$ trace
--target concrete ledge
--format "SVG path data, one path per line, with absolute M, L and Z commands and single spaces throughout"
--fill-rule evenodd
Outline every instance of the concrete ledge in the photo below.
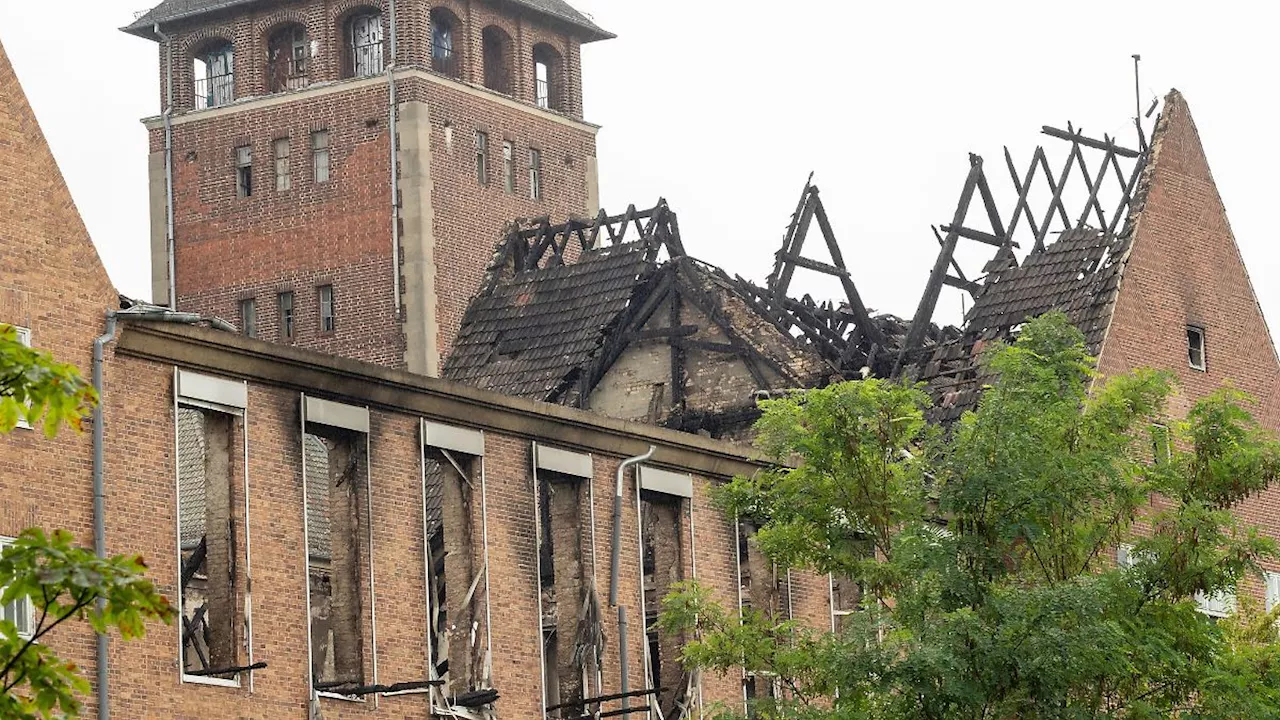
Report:
M 652 444 L 659 448 L 651 464 L 719 478 L 753 474 L 768 465 L 750 448 L 677 431 L 618 420 L 572 408 L 511 397 L 452 382 L 293 347 L 279 345 L 201 327 L 126 321 L 116 348 L 118 354 L 246 380 L 250 382 L 336 398 L 349 403 L 413 415 L 430 420 L 505 433 L 562 447 L 621 457 L 640 455 Z

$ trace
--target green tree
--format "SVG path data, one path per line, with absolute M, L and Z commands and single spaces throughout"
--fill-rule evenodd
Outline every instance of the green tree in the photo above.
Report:
M 756 717 L 786 719 L 1032 720 L 1038 718 L 1280 718 L 1280 649 L 1272 616 L 1245 602 L 1235 617 L 1217 622 L 1198 611 L 1195 598 L 1232 592 L 1262 559 L 1276 557 L 1276 544 L 1235 520 L 1233 507 L 1272 483 L 1280 466 L 1280 446 L 1254 424 L 1239 393 L 1227 389 L 1196 403 L 1184 421 L 1162 417 L 1171 388 L 1168 375 L 1146 370 L 1100 382 L 1078 331 L 1059 313 L 1027 323 L 1014 344 L 995 347 L 985 359 L 995 378 L 978 407 L 943 434 L 922 419 L 929 400 L 920 389 L 878 380 L 846 383 L 765 404 L 758 446 L 780 465 L 753 478 L 736 478 L 717 493 L 724 511 L 756 522 L 760 550 L 779 564 L 850 578 L 863 588 L 863 604 L 836 634 L 727 611 L 692 583 L 666 599 L 662 623 L 694 637 L 683 652 L 686 665 L 732 673 L 740 666 L 778 676 L 785 698 L 754 707 Z M 1130 541 L 1129 562 L 1116 563 L 1116 548 Z
M 91 689 L 74 664 L 58 658 L 48 643 L 48 634 L 68 621 L 84 622 L 99 634 L 115 629 L 127 640 L 143 636 L 147 620 L 171 622 L 174 611 L 143 574 L 146 566 L 139 556 L 96 557 L 94 551 L 76 546 L 72 534 L 61 529 L 48 533 L 36 527 L 25 531 L 0 554 L 0 605 L 29 602 L 33 614 L 26 634 L 11 620 L 0 620 L 0 719 L 37 720 L 79 717 L 81 705 L 77 697 Z M 10 433 L 19 421 L 41 426 L 51 439 L 65 423 L 78 432 L 98 398 L 73 366 L 56 362 L 48 353 L 28 348 L 19 342 L 14 328 L 0 323 L 0 434 Z

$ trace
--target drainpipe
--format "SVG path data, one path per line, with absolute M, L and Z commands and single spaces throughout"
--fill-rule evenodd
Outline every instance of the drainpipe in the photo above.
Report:
M 645 454 L 625 459 L 619 465 L 616 476 L 616 489 L 613 506 L 612 553 L 609 601 L 611 606 L 617 606 L 617 597 L 620 555 L 621 515 L 624 490 L 624 477 L 626 469 L 632 465 L 649 460 L 656 453 L 656 448 L 651 445 Z
M 401 306 L 400 275 L 400 251 L 399 247 L 400 233 L 400 191 L 398 165 L 398 103 L 395 76 L 398 48 L 396 5 L 395 0 L 389 0 L 390 62 L 387 67 L 387 74 L 389 93 L 390 177 L 392 200 L 392 228 L 391 232 L 393 259 L 393 306 L 396 319 L 400 320 Z
M 114 339 L 117 321 L 116 313 L 110 310 L 106 315 L 105 333 L 94 340 L 92 362 L 92 384 L 100 400 L 93 409 L 92 430 L 93 451 L 92 466 L 94 544 L 97 558 L 106 558 L 105 535 L 105 500 L 103 476 L 104 454 L 103 401 L 103 366 L 105 345 Z M 98 707 L 98 720 L 109 720 L 110 715 L 108 687 L 108 637 L 104 632 L 96 635 L 96 664 Z M 106 600 L 98 599 L 99 610 L 103 609 Z
M 168 306 L 170 310 L 176 310 L 176 272 L 174 218 L 173 159 L 173 139 L 172 122 L 173 100 L 173 56 L 171 38 L 160 31 L 160 27 L 157 22 L 153 27 L 153 31 L 166 46 L 166 92 L 165 107 L 162 114 L 164 123 L 165 147 L 166 217 L 166 240 L 168 287 L 169 291 Z

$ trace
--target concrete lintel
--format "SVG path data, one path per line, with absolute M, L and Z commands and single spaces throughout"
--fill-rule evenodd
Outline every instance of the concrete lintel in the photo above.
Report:
M 247 407 L 247 386 L 245 382 L 220 378 L 180 369 L 177 376 L 177 393 L 180 400 L 190 400 L 202 403 L 208 403 L 218 407 L 232 408 L 242 410 Z
M 641 489 L 691 499 L 693 495 L 693 489 L 692 476 L 687 473 L 674 472 L 653 467 L 642 465 L 638 468 L 639 481 Z
M 310 396 L 306 396 L 304 408 L 305 419 L 308 424 L 316 424 L 345 429 L 368 434 L 370 425 L 368 408 L 336 402 Z
M 484 440 L 482 431 L 423 420 L 422 425 L 422 439 L 424 446 L 445 449 L 479 457 L 484 455 Z
M 593 478 L 593 463 L 590 454 L 569 451 L 538 444 L 536 446 L 535 461 L 537 468 L 588 479 Z

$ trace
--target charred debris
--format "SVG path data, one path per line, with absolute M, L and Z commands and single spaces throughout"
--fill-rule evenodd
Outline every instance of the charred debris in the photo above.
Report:
M 1028 164 L 1018 165 L 1007 147 L 995 168 L 971 153 L 967 175 L 950 220 L 930 228 L 940 248 L 912 319 L 872 311 L 853 281 L 846 257 L 857 257 L 838 241 L 817 185 L 807 181 L 763 285 L 691 258 L 681 237 L 676 212 L 662 199 L 653 208 L 552 224 L 548 218 L 512 223 L 500 242 L 481 288 L 471 303 L 444 371 L 445 377 L 497 391 L 717 437 L 742 438 L 758 414 L 757 399 L 846 379 L 878 377 L 925 381 L 934 399 L 933 420 L 946 423 L 974 405 L 983 382 L 978 359 L 985 344 L 1010 337 L 1026 319 L 1059 308 L 1081 328 L 1095 353 L 1106 328 L 1135 219 L 1145 199 L 1145 174 L 1152 146 L 1136 119 L 1138 148 L 1122 146 L 1113 136 L 1091 137 L 1072 126 L 1041 128 L 1046 144 L 1036 147 Z M 797 270 L 835 277 L 843 296 L 822 300 L 792 294 Z M 937 325 L 933 320 L 944 286 L 966 293 L 968 309 L 961 327 Z M 1006 172 L 1013 204 L 1002 208 L 991 188 Z M 965 268 L 960 256 L 989 258 L 979 267 Z M 962 242 L 976 245 L 958 255 Z

